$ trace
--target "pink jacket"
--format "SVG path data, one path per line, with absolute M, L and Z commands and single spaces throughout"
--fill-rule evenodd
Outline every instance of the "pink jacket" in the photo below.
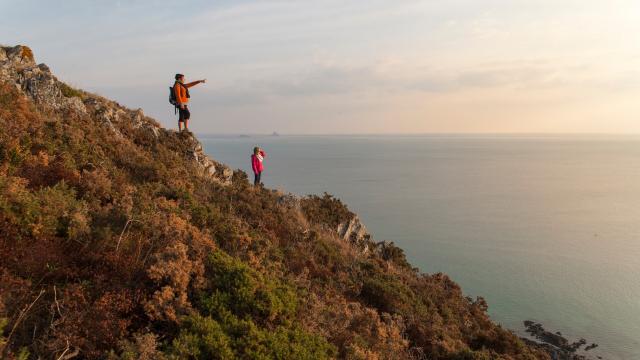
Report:
M 256 173 L 260 173 L 264 170 L 263 161 L 258 158 L 255 154 L 252 154 L 251 157 L 252 168 L 255 174 Z M 263 159 L 267 157 L 265 152 L 261 150 L 259 154 L 261 155 Z

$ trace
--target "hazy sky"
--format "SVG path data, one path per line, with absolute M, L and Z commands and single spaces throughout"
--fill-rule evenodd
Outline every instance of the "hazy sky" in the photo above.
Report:
M 402 1 L 398 0 L 254 1 L 58 1 L 0 0 L 0 44 L 25 44 L 33 47 L 37 61 L 47 63 L 59 78 L 75 86 L 102 94 L 134 108 L 141 107 L 165 126 L 176 127 L 176 121 L 167 99 L 175 72 L 185 73 L 188 79 L 207 78 L 209 82 L 192 90 L 192 129 L 201 133 L 398 133 L 455 132 L 581 132 L 640 133 L 640 1 L 612 0 L 492 0 Z

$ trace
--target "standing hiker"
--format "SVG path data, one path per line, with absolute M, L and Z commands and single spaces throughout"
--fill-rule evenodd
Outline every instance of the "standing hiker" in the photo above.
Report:
M 266 154 L 263 150 L 258 147 L 254 147 L 251 157 L 252 168 L 254 173 L 254 186 L 261 184 L 261 174 L 264 170 L 263 161 L 266 156 Z
M 188 129 L 188 124 L 190 117 L 190 113 L 187 106 L 190 97 L 188 89 L 191 87 L 201 83 L 205 83 L 206 79 L 196 81 L 184 84 L 184 74 L 176 74 L 174 86 L 170 90 L 170 102 L 177 108 L 179 115 L 178 123 L 179 131 L 182 131 L 184 123 L 184 130 Z

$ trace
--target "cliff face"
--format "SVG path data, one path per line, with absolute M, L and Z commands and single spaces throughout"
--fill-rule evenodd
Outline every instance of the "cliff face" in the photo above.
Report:
M 363 359 L 545 359 L 549 356 L 521 342 L 517 337 L 489 321 L 484 300 L 464 298 L 459 287 L 444 274 L 423 275 L 408 264 L 401 249 L 388 242 L 376 243 L 359 220 L 339 200 L 327 195 L 302 198 L 250 186 L 245 173 L 234 171 L 206 156 L 194 135 L 163 129 L 139 109 L 134 111 L 97 95 L 74 89 L 56 79 L 45 64 L 37 65 L 28 47 L 0 47 L 0 202 L 0 350 L 5 358 L 214 359 L 311 359 L 334 358 Z

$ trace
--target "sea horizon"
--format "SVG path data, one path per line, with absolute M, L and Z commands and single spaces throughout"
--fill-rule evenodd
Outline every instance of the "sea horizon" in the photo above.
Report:
M 494 132 L 481 133 L 473 132 L 466 133 L 446 132 L 408 133 L 319 133 L 281 133 L 276 131 L 275 133 L 253 133 L 231 132 L 227 133 L 203 132 L 193 132 L 198 138 L 233 137 L 276 137 L 281 136 L 304 137 L 409 137 L 440 137 L 463 138 L 511 137 L 520 138 L 534 138 L 538 137 L 543 138 L 547 137 L 552 138 L 573 137 L 580 138 L 640 138 L 640 133 L 604 133 L 606 132 L 592 133 L 585 132 L 563 133 L 551 132 L 547 133 L 541 132 L 504 133 Z

